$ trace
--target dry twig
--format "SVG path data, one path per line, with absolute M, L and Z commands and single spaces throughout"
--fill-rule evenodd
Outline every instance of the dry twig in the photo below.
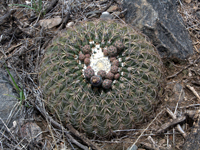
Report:
M 200 55 L 194 62 L 186 66 L 176 73 L 172 75 L 167 77 L 167 79 L 170 79 L 175 77 L 181 73 L 182 71 L 187 69 L 196 63 L 197 63 L 200 58 Z
M 160 150 L 160 149 L 164 150 L 168 150 L 170 149 L 160 146 L 155 147 L 153 146 L 155 145 L 144 142 L 140 142 L 140 144 L 142 144 L 146 149 L 153 150 Z
M 134 146 L 142 136 L 144 133 L 151 125 L 157 118 L 160 114 L 162 114 L 165 109 L 163 109 L 163 110 L 159 112 L 156 116 L 149 124 L 142 132 L 140 135 L 133 144 L 130 148 L 131 150 Z
M 200 100 L 200 96 L 199 95 L 194 88 L 194 87 L 189 86 L 191 85 L 186 85 L 186 87 L 190 89 L 195 96 Z
M 187 136 L 186 134 L 179 124 L 177 126 L 178 131 L 182 134 L 184 138 Z M 166 110 L 170 116 L 174 119 L 176 119 L 177 118 L 175 114 L 168 108 Z M 183 119 L 184 119 L 184 118 L 183 117 Z
M 47 13 L 51 11 L 57 4 L 59 0 L 53 0 L 50 5 L 46 8 L 44 12 Z
M 0 17 L 0 26 L 4 24 L 6 22 L 11 18 L 10 16 L 14 14 L 16 11 L 17 10 L 12 10 L 8 12 L 2 17 Z
M 66 131 L 64 127 L 50 117 L 44 108 L 42 108 L 37 105 L 35 105 L 36 108 L 46 119 L 47 120 L 55 127 L 63 131 L 67 137 L 68 137 L 70 141 L 79 147 L 85 150 L 89 150 L 89 148 L 83 145 L 76 140 L 70 135 L 68 131 Z M 68 129 L 76 136 L 79 138 L 90 147 L 93 149 L 97 150 L 101 150 L 102 149 L 97 146 L 84 136 L 82 135 L 77 131 L 70 125 L 67 125 Z
M 176 118 L 171 121 L 166 123 L 162 125 L 158 131 L 156 133 L 158 134 L 165 131 L 169 128 L 178 124 L 186 120 L 186 117 L 185 116 L 181 116 L 181 117 Z

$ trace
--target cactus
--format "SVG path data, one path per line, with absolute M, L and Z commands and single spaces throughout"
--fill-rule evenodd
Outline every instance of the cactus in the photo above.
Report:
M 76 129 L 89 135 L 95 135 L 99 137 L 106 137 L 114 134 L 113 130 L 129 129 L 140 123 L 153 112 L 155 106 L 158 102 L 158 92 L 160 88 L 160 83 L 163 82 L 162 75 L 162 63 L 160 57 L 153 47 L 142 34 L 137 32 L 129 26 L 112 21 L 103 21 L 99 20 L 94 22 L 82 22 L 72 28 L 70 28 L 56 36 L 53 41 L 48 47 L 41 65 L 39 80 L 49 112 L 55 115 L 65 123 L 66 121 L 71 123 Z M 88 61 L 84 64 L 85 58 L 89 58 L 90 64 Z M 112 66 L 112 73 L 110 72 Z M 96 77 L 95 75 L 101 75 Z M 102 83 L 100 84 L 100 79 Z

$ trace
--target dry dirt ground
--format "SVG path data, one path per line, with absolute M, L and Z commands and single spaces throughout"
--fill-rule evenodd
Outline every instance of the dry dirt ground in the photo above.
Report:
M 86 19 L 99 19 L 101 12 L 105 11 L 112 6 L 117 6 L 117 9 L 113 10 L 119 12 L 116 18 L 123 21 L 123 11 L 121 6 L 122 2 L 117 0 L 105 1 L 75 0 L 63 1 L 65 0 L 42 1 L 42 6 L 40 10 L 36 0 L 36 6 L 32 9 L 22 6 L 11 5 L 14 4 L 27 4 L 22 0 L 4 1 L 0 2 L 0 36 L 4 34 L 4 38 L 1 38 L 0 53 L 0 64 L 3 69 L 6 64 L 10 70 L 14 70 L 17 74 L 19 78 L 19 84 L 24 90 L 26 98 L 20 108 L 23 115 L 21 119 L 25 122 L 36 122 L 41 129 L 39 136 L 29 139 L 19 137 L 17 127 L 10 129 L 4 129 L 5 135 L 1 135 L 0 140 L 0 148 L 17 149 L 85 149 L 89 147 L 95 149 L 101 148 L 108 150 L 125 150 L 135 144 L 142 150 L 149 149 L 171 149 L 178 150 L 182 149 L 186 137 L 190 132 L 195 120 L 194 116 L 199 109 L 200 101 L 199 92 L 200 94 L 200 54 L 200 30 L 199 26 L 200 22 L 200 2 L 196 0 L 177 1 L 178 9 L 184 20 L 193 42 L 194 50 L 195 54 L 186 60 L 181 60 L 173 61 L 164 59 L 166 86 L 163 90 L 163 96 L 159 105 L 151 119 L 147 120 L 137 128 L 130 130 L 124 132 L 124 136 L 108 140 L 109 139 L 102 140 L 86 138 L 78 133 L 69 125 L 65 130 L 58 122 L 54 122 L 51 118 L 47 116 L 45 111 L 41 109 L 42 102 L 39 98 L 40 92 L 38 85 L 38 81 L 37 77 L 39 65 L 44 53 L 44 50 L 53 37 L 70 22 L 77 22 Z M 42 28 L 39 24 L 40 20 L 52 18 L 59 15 L 62 19 L 62 22 L 50 29 Z

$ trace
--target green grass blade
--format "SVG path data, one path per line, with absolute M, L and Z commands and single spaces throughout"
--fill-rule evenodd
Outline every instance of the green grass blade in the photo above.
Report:
M 3 95 L 12 97 L 17 99 L 20 100 L 20 98 L 19 98 L 16 96 L 15 96 L 8 94 L 3 94 Z
M 12 81 L 12 85 L 14 86 L 18 93 L 20 97 L 19 98 L 11 95 L 5 94 L 6 95 L 13 97 L 14 97 L 20 100 L 20 104 L 22 104 L 23 100 L 25 100 L 25 96 L 22 88 L 19 88 L 13 77 L 7 67 L 5 66 L 6 69 Z
M 6 68 L 6 69 L 9 75 L 10 76 L 14 86 L 18 91 L 19 93 L 20 91 L 20 89 L 16 83 L 13 77 L 7 67 Z
M 12 6 L 16 6 L 25 7 L 30 9 L 34 9 L 32 10 L 36 11 L 36 9 L 30 6 L 22 4 L 12 4 Z
M 21 105 L 23 101 L 23 97 L 22 94 L 24 93 L 20 92 L 20 103 Z
M 35 1 L 36 0 L 33 0 L 32 2 L 32 6 L 37 12 L 38 10 L 37 5 Z
M 22 102 L 23 98 L 23 92 L 21 90 L 20 95 L 20 99 Z
M 42 9 L 42 0 L 39 0 L 39 11 L 43 10 Z
M 21 90 L 20 93 L 20 98 L 21 100 L 25 100 L 25 96 L 23 90 Z

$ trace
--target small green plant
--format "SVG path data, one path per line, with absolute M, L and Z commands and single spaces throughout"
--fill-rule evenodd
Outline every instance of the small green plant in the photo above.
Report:
M 38 0 L 38 2 L 35 1 L 37 0 L 32 0 L 31 3 L 32 5 L 31 6 L 22 4 L 13 4 L 10 6 L 17 6 L 24 7 L 34 10 L 38 15 L 42 10 L 42 0 Z
M 25 96 L 22 88 L 19 87 L 15 81 L 15 80 L 11 74 L 7 67 L 6 68 L 6 69 L 12 81 L 12 84 L 16 90 L 19 95 L 19 97 L 14 97 L 20 100 L 20 104 L 23 104 L 21 103 L 25 100 Z M 13 97 L 15 96 L 9 95 L 7 96 L 11 96 Z

